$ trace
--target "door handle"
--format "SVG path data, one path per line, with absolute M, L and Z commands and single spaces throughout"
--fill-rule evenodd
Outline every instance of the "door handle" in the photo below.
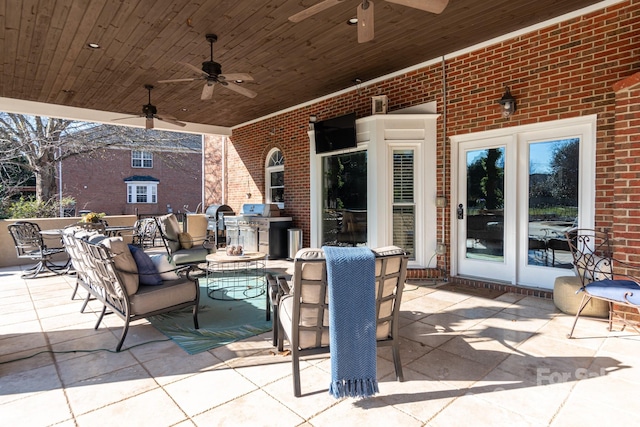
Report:
M 464 219 L 464 211 L 463 204 L 459 204 L 457 208 L 457 219 L 460 220 Z

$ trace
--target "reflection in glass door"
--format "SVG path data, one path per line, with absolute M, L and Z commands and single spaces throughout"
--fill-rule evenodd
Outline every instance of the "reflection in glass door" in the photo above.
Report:
M 359 151 L 325 156 L 322 160 L 322 192 L 323 196 L 322 221 L 322 245 L 333 246 L 361 246 L 367 244 L 367 151 Z
M 526 213 L 528 222 L 528 247 L 526 265 L 530 267 L 540 267 L 569 269 L 573 267 L 565 232 L 578 225 L 579 199 L 579 155 L 580 149 L 579 138 L 566 139 L 528 143 L 529 172 L 528 183 L 528 204 Z
M 466 199 L 466 258 L 478 259 L 495 262 L 504 262 L 504 256 L 504 157 L 505 151 L 504 147 L 477 150 L 471 150 L 466 153 L 467 180 Z

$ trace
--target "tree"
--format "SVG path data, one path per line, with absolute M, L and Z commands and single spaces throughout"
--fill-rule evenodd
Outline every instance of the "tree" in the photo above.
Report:
M 99 149 L 111 146 L 127 146 L 142 150 L 149 147 L 172 146 L 181 145 L 185 148 L 200 151 L 200 147 L 193 144 L 194 139 L 200 141 L 200 136 L 180 133 L 146 130 L 120 126 L 81 122 L 63 119 L 7 113 L 0 113 L 0 196 L 4 205 L 6 201 L 20 192 L 20 187 L 35 176 L 36 200 L 40 202 L 47 202 L 57 197 L 56 169 L 58 162 L 70 157 L 88 153 L 97 153 Z

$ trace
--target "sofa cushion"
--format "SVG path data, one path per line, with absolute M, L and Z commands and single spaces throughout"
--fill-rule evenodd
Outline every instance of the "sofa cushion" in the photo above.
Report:
M 193 301 L 196 299 L 196 293 L 197 287 L 194 282 L 185 278 L 171 281 L 164 281 L 162 285 L 158 286 L 150 286 L 142 285 L 136 294 L 130 297 L 131 315 L 141 315 L 153 312 L 157 310 L 163 310 L 171 306 Z
M 154 264 L 162 280 L 177 280 L 180 276 L 175 272 L 176 266 L 173 262 L 171 262 L 166 254 L 152 254 L 148 256 Z
M 178 265 L 202 263 L 206 261 L 206 257 L 208 253 L 207 249 L 200 247 L 195 247 L 188 249 L 181 249 L 173 253 L 172 254 L 172 259 L 175 264 Z
M 137 292 L 139 284 L 139 279 L 137 265 L 129 248 L 120 236 L 116 237 L 110 237 L 104 239 L 99 243 L 109 249 L 114 258 L 115 267 L 120 273 L 126 291 L 129 296 L 134 294 Z
M 149 256 L 141 249 L 134 245 L 128 245 L 128 246 L 135 261 L 138 269 L 139 279 L 139 285 L 162 285 L 162 279 L 154 263 Z

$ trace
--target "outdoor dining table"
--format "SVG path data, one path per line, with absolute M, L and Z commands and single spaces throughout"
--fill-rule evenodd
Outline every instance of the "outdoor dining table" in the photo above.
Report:
M 134 226 L 106 226 L 105 229 L 105 234 L 111 237 L 116 236 L 121 236 L 123 232 L 132 231 L 136 230 Z

